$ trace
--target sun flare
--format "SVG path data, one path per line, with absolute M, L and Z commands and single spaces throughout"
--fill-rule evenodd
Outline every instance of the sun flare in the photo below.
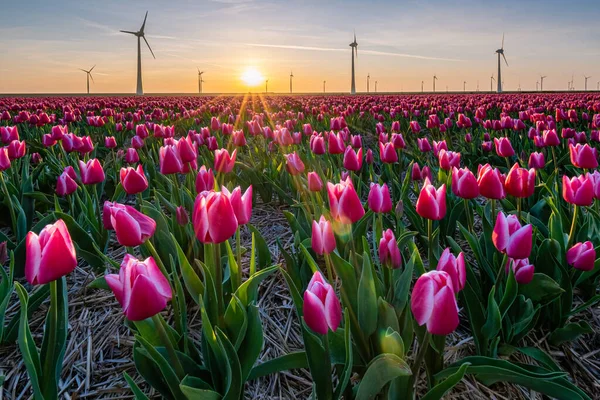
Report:
M 247 85 L 251 87 L 256 86 L 260 84 L 264 81 L 264 78 L 260 71 L 259 71 L 254 67 L 249 67 L 242 73 L 241 78 L 241 80 Z

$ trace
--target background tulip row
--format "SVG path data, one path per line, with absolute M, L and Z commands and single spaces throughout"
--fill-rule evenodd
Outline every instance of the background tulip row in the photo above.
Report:
M 111 291 L 121 306 L 125 323 L 135 337 L 133 356 L 138 375 L 164 398 L 242 399 L 248 381 L 289 369 L 308 368 L 311 374 L 315 399 L 415 398 L 440 399 L 469 374 L 487 385 L 506 381 L 560 399 L 591 399 L 542 348 L 522 346 L 529 334 L 545 334 L 553 347 L 594 332 L 581 313 L 598 304 L 600 269 L 595 250 L 600 240 L 600 176 L 597 150 L 600 125 L 600 97 L 564 95 L 315 97 L 225 98 L 94 98 L 0 99 L 0 184 L 2 204 L 0 240 L 3 252 L 0 288 L 0 337 L 2 344 L 18 343 L 35 399 L 56 399 L 69 330 L 68 276 L 79 264 L 104 276 L 89 284 L 91 289 Z M 265 344 L 259 307 L 260 283 L 276 273 L 284 278 L 294 304 L 304 344 L 303 350 L 258 363 Z M 280 260 L 274 260 L 266 239 L 251 223 L 253 203 L 279 203 L 292 231 L 286 247 L 278 240 Z M 471 332 L 475 353 L 447 366 L 446 337 L 458 329 Z M 49 304 L 42 341 L 31 333 L 29 319 L 46 300 Z M 136 377 L 125 376 L 136 398 L 147 398 Z M 20 314 L 4 318 L 15 293 L 19 296 Z M 189 320 L 197 307 L 201 320 L 201 332 L 191 332 Z M 122 260 L 109 256 L 116 246 L 126 249 Z M 515 354 L 530 356 L 531 365 L 514 361 Z M 252 239 L 242 246 L 244 234 Z

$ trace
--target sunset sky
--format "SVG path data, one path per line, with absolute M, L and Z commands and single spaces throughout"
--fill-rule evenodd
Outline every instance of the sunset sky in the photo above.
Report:
M 565 89 L 573 73 L 576 89 L 583 89 L 584 75 L 592 75 L 587 87 L 594 90 L 600 78 L 600 39 L 596 27 L 600 9 L 595 1 L 526 1 L 506 0 L 493 6 L 488 1 L 327 1 L 229 0 L 118 1 L 86 2 L 71 0 L 8 2 L 3 5 L 0 29 L 0 93 L 81 93 L 85 91 L 85 74 L 77 69 L 96 66 L 91 91 L 97 93 L 127 93 L 136 91 L 136 38 L 120 33 L 119 29 L 137 31 L 141 25 L 145 11 L 149 11 L 146 36 L 156 56 L 155 61 L 144 44 L 142 51 L 143 84 L 145 93 L 168 93 L 197 92 L 197 67 L 205 71 L 204 93 L 264 91 L 264 83 L 250 89 L 240 78 L 251 66 L 269 80 L 269 91 L 289 92 L 289 70 L 294 72 L 294 92 L 321 92 L 323 79 L 327 81 L 327 91 L 348 92 L 350 87 L 350 43 L 355 28 L 358 42 L 357 91 L 365 91 L 367 73 L 378 82 L 379 91 L 420 91 L 422 79 L 426 90 L 431 90 L 433 73 L 438 75 L 437 91 L 461 90 L 465 79 L 469 90 L 489 90 L 491 76 L 497 70 L 495 50 L 500 47 L 501 37 L 505 33 L 505 53 L 510 66 L 502 68 L 506 90 L 515 90 L 519 84 L 523 90 L 533 90 L 540 74 L 549 76 L 544 81 L 544 89 Z

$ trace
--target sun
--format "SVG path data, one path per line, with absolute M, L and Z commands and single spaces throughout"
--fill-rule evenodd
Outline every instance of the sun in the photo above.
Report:
M 251 87 L 256 86 L 260 84 L 264 81 L 264 78 L 262 74 L 254 67 L 247 67 L 241 76 L 241 80 L 247 85 Z

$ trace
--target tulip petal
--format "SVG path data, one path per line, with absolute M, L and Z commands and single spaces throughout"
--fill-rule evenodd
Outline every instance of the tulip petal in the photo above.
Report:
M 415 284 L 411 297 L 411 309 L 416 320 L 419 326 L 421 326 L 429 320 L 433 312 L 435 285 L 432 279 L 428 276 L 422 276 Z
M 341 322 L 342 314 L 341 305 L 332 287 L 331 286 L 327 292 L 327 294 L 324 305 L 325 309 L 325 315 L 327 324 L 332 331 L 335 332 L 339 326 Z
M 325 309 L 324 305 L 315 294 L 307 290 L 304 294 L 303 315 L 306 324 L 315 332 L 324 335 L 328 333 L 328 326 L 326 318 Z
M 511 258 L 518 259 L 524 259 L 529 257 L 532 249 L 532 226 L 528 224 L 515 232 L 510 238 L 506 251 L 507 255 Z
M 455 295 L 452 289 L 446 286 L 445 285 L 435 296 L 433 310 L 430 317 L 427 322 L 427 330 L 431 333 L 437 335 L 446 335 L 452 332 L 457 328 L 459 323 L 458 310 Z
M 158 293 L 154 284 L 150 279 L 150 278 L 144 275 L 139 275 L 135 280 L 126 309 L 124 311 L 127 318 L 132 321 L 139 321 L 153 316 L 161 311 L 166 307 L 167 299 Z
M 39 270 L 41 259 L 41 248 L 38 235 L 33 232 L 29 232 L 26 237 L 26 251 L 25 272 L 25 276 L 28 282 L 33 285 L 38 284 L 37 277 Z

